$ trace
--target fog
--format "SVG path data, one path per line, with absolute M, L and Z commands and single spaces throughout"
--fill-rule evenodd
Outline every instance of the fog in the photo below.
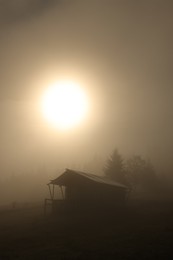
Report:
M 36 176 L 42 184 L 47 182 L 53 176 L 60 173 L 63 168 L 70 167 L 85 169 L 85 165 L 97 154 L 102 160 L 102 167 L 113 149 L 118 148 L 125 157 L 138 154 L 151 159 L 158 173 L 163 176 L 172 175 L 173 166 L 172 162 L 173 142 L 172 138 L 173 126 L 172 121 L 173 111 L 172 98 L 173 94 L 172 85 L 173 80 L 172 65 L 173 58 L 172 47 L 173 43 L 172 30 L 172 11 L 173 6 L 172 1 L 151 0 L 143 1 L 133 0 L 85 1 L 69 0 L 51 1 L 39 0 L 35 1 L 23 0 L 0 0 L 0 30 L 1 34 L 0 47 L 0 131 L 1 138 L 0 155 L 0 177 L 2 181 L 11 176 Z M 91 104 L 91 110 L 87 120 L 73 130 L 64 132 L 59 131 L 50 125 L 43 116 L 40 107 L 40 100 L 45 89 L 53 82 L 62 78 L 76 80 L 87 91 Z

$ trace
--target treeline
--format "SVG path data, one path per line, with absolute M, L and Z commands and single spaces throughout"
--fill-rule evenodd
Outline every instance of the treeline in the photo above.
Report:
M 111 180 L 124 184 L 129 187 L 131 194 L 137 194 L 151 196 L 152 194 L 160 196 L 173 196 L 172 187 L 172 182 L 166 179 L 165 174 L 159 177 L 151 161 L 145 159 L 139 155 L 134 155 L 127 159 L 124 158 L 116 148 L 112 153 L 108 159 L 104 159 L 98 156 L 94 156 L 91 160 L 85 163 L 73 164 L 67 165 L 63 168 L 58 168 L 51 170 L 50 167 L 41 166 L 37 169 L 33 170 L 26 169 L 19 173 L 13 174 L 4 180 L 0 180 L 0 203 L 1 205 L 5 203 L 22 201 L 24 202 L 31 201 L 42 200 L 46 197 L 49 197 L 48 189 L 46 184 L 50 181 L 48 180 L 55 178 L 63 172 L 65 167 L 73 169 L 89 172 L 98 175 L 103 175 Z
M 158 176 L 150 160 L 146 160 L 139 155 L 132 156 L 132 157 L 125 160 L 121 154 L 119 153 L 118 149 L 115 149 L 108 160 L 107 161 L 105 166 L 103 170 L 106 177 L 107 177 L 111 180 L 124 184 L 129 187 L 129 188 L 133 194 L 137 193 L 154 194 L 161 192 L 165 189 L 165 186 L 163 186 L 161 180 Z
M 94 158 L 84 166 L 83 171 L 90 172 L 94 174 L 103 175 L 111 180 L 124 184 L 129 187 L 131 194 L 139 196 L 151 196 L 151 195 L 163 197 L 173 196 L 172 187 L 170 180 L 172 178 L 166 178 L 167 174 L 165 171 L 162 175 L 158 174 L 154 166 L 151 161 L 144 158 L 140 155 L 134 155 L 126 158 L 120 153 L 118 149 L 114 149 L 109 158 L 104 160 L 98 156 L 94 156 Z

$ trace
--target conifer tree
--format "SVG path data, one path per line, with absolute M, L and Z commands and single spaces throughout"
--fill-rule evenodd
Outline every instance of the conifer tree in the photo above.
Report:
M 115 149 L 112 154 L 108 160 L 105 169 L 104 167 L 104 172 L 107 177 L 112 180 L 118 182 L 122 183 L 126 183 L 125 177 L 124 164 L 122 156 L 119 153 L 117 149 Z

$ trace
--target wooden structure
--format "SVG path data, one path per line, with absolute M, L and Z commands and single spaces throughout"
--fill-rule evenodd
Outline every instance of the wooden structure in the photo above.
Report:
M 95 210 L 112 209 L 119 205 L 123 205 L 127 197 L 128 189 L 126 186 L 116 182 L 114 182 L 104 177 L 98 176 L 88 173 L 86 173 L 69 169 L 66 169 L 64 173 L 55 179 L 51 181 L 48 185 L 50 194 L 50 198 L 45 200 L 45 212 L 48 204 L 50 203 L 54 212 L 57 211 L 61 212 L 72 211 L 84 211 L 90 209 Z M 57 192 L 55 187 L 59 187 L 62 195 L 60 200 L 56 196 Z

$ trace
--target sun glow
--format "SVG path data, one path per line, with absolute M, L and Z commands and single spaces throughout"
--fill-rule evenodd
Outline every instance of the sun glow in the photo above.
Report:
M 54 84 L 47 89 L 44 94 L 42 102 L 42 108 L 44 115 L 48 120 L 51 123 L 55 126 L 60 129 L 68 129 L 73 127 L 79 124 L 85 117 L 88 111 L 88 100 L 86 95 L 83 89 L 78 85 L 73 82 L 62 81 Z

